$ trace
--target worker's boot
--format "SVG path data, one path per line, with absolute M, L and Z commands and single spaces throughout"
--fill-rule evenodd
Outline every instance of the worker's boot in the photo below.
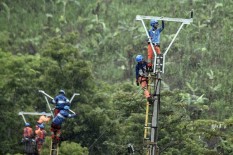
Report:
M 56 139 L 58 141 L 60 141 L 60 137 L 57 136 Z
M 153 68 L 151 63 L 148 63 L 147 68 L 147 72 L 153 72 Z
M 62 133 L 58 132 L 56 134 L 56 139 L 58 143 L 61 139 L 60 138 L 60 134 Z
M 152 65 L 149 69 L 149 72 L 153 72 L 153 68 Z
M 59 148 L 61 145 L 62 137 L 57 137 L 59 138 L 58 143 Z
M 148 97 L 147 100 L 149 103 L 149 104 L 153 104 L 154 102 L 154 101 L 153 97 Z
M 53 140 L 55 136 L 54 132 L 51 132 L 51 137 Z

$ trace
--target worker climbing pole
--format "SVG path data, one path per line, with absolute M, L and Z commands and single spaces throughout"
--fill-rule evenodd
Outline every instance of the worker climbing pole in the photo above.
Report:
M 22 143 L 24 143 L 24 152 L 27 154 L 40 154 L 43 144 L 46 133 L 45 129 L 44 122 L 49 122 L 52 116 L 53 118 L 51 125 L 51 130 L 52 136 L 51 134 L 52 141 L 51 139 L 50 155 L 58 155 L 59 151 L 60 139 L 60 134 L 61 124 L 64 122 L 65 118 L 69 118 L 74 117 L 76 116 L 75 112 L 70 109 L 71 104 L 75 96 L 81 94 L 75 93 L 74 93 L 70 100 L 65 97 L 65 92 L 64 90 L 60 90 L 58 95 L 54 98 L 53 98 L 42 90 L 38 91 L 43 94 L 47 103 L 50 112 L 49 113 L 43 112 L 24 112 L 22 111 L 17 114 L 21 116 L 22 116 L 23 120 L 25 124 L 24 132 L 22 140 Z M 37 122 L 35 122 L 35 132 L 33 132 L 33 128 L 32 130 L 30 123 L 26 121 L 25 115 L 40 115 L 40 116 Z M 54 104 L 54 109 L 51 108 L 50 103 Z M 51 102 L 48 101 L 50 100 Z
M 162 75 L 164 72 L 165 62 L 165 58 L 167 53 L 171 47 L 177 36 L 184 25 L 193 22 L 193 11 L 191 11 L 191 18 L 187 19 L 177 18 L 159 17 L 155 16 L 145 16 L 137 15 L 135 19 L 141 21 L 145 31 L 148 38 L 148 48 L 152 49 L 154 56 L 154 63 L 152 64 L 153 61 L 148 49 L 148 60 L 150 64 L 149 67 L 151 69 L 148 76 L 148 90 L 153 98 L 153 102 L 152 104 L 148 101 L 146 105 L 145 125 L 144 130 L 144 147 L 146 150 L 146 155 L 158 155 L 160 154 L 158 144 L 158 135 L 159 137 L 158 128 L 158 122 L 160 106 L 160 89 L 161 85 Z M 163 30 L 164 26 L 164 21 L 171 22 L 177 22 L 181 23 L 181 24 L 175 35 L 167 48 L 163 54 L 160 53 L 159 42 L 159 35 L 162 30 Z M 150 25 L 155 28 L 152 32 L 148 32 L 144 22 L 145 18 L 151 20 Z M 157 30 L 158 23 L 161 19 L 162 23 L 162 28 L 158 29 Z M 153 38 L 150 33 L 152 33 L 152 35 L 158 35 L 154 38 Z
M 54 117 L 51 126 L 51 142 L 50 151 L 50 155 L 58 155 L 59 153 L 60 137 L 61 131 L 61 124 L 64 122 L 65 118 L 69 118 L 77 116 L 76 115 L 76 113 L 70 109 L 71 104 L 75 96 L 81 94 L 75 93 L 74 93 L 70 100 L 65 97 L 65 92 L 64 90 L 60 90 L 58 95 L 54 98 L 53 98 L 42 90 L 40 90 L 38 91 L 44 95 L 44 96 L 51 113 L 51 114 Z M 50 108 L 50 103 L 54 104 L 54 110 L 51 107 Z M 50 102 L 49 103 L 49 98 L 52 101 Z M 70 111 L 73 114 L 69 114 Z M 53 110 L 54 112 L 53 114 Z
M 54 137 L 51 141 L 50 155 L 58 155 L 59 151 L 59 144 L 60 142 L 55 138 Z
M 41 134 L 37 134 L 45 131 L 43 129 L 43 131 L 38 127 L 40 127 L 44 126 L 42 122 L 39 126 L 37 121 L 35 132 L 34 133 L 30 123 L 27 122 L 29 121 L 26 121 L 25 115 L 38 116 L 43 117 L 41 116 L 45 117 L 45 116 L 49 117 L 53 116 L 49 113 L 41 112 L 24 112 L 22 111 L 17 114 L 21 116 L 22 116 L 23 120 L 25 124 L 24 132 L 24 136 L 22 140 L 22 141 L 24 144 L 24 153 L 29 154 L 40 154 L 40 151 L 42 147 L 42 143 L 44 139 L 39 139 L 41 138 Z M 34 135 L 35 134 L 37 135 Z

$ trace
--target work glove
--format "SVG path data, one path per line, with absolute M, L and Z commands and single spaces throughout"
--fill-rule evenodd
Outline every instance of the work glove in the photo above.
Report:
M 72 114 L 71 117 L 76 117 L 77 115 L 76 114 Z
M 51 99 L 50 102 L 50 104 L 54 104 L 53 101 L 53 99 Z

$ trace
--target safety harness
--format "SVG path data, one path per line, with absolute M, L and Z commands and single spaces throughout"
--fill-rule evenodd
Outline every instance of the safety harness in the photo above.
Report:
M 148 81 L 148 76 L 145 75 L 146 71 L 147 69 L 148 71 L 148 68 L 146 64 L 146 68 L 145 70 L 143 64 L 145 64 L 145 62 L 143 62 L 143 63 L 139 65 L 139 72 L 141 70 L 143 73 L 143 75 L 140 75 L 139 73 L 139 77 L 141 77 L 139 82 L 140 84 L 145 81 Z

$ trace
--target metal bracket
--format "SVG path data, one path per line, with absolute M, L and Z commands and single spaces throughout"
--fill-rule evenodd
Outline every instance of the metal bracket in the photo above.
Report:
M 166 49 L 166 50 L 163 55 L 163 64 L 162 73 L 164 73 L 165 61 L 165 57 L 168 51 L 172 45 L 179 33 L 182 28 L 185 24 L 189 24 L 193 22 L 193 9 L 191 12 L 191 17 L 190 19 L 176 18 L 165 17 L 149 16 L 137 15 L 136 18 L 136 20 L 140 20 L 141 21 L 147 36 L 150 42 L 150 44 L 152 48 L 153 52 L 155 56 L 154 61 L 154 68 L 153 72 L 155 73 L 156 67 L 157 55 L 156 53 L 150 37 L 148 33 L 148 31 L 143 20 L 146 19 L 151 19 L 167 21 L 176 22 L 180 22 L 181 24 L 181 25 L 177 31 L 171 42 L 167 48 Z
M 53 116 L 49 113 L 44 113 L 40 112 L 42 113 L 38 112 L 22 112 L 24 111 L 20 112 L 19 111 L 18 115 L 21 115 L 25 123 L 27 122 L 24 116 L 25 115 L 40 115 Z
M 180 22 L 185 24 L 189 24 L 194 21 L 193 20 L 192 18 L 188 19 L 178 18 L 174 18 L 164 17 L 150 16 L 137 15 L 136 18 L 136 20 L 150 19 L 161 20 L 165 21 Z
M 78 93 L 74 93 L 70 100 L 70 102 L 71 104 L 73 100 L 76 95 L 81 95 Z
M 19 111 L 18 115 L 40 115 L 53 116 L 49 113 L 37 112 L 22 112 L 24 111 L 20 112 Z
M 53 99 L 51 96 L 46 93 L 44 92 L 46 91 L 40 90 L 38 91 L 43 94 L 45 98 L 46 102 L 51 114 L 52 114 L 53 118 L 54 117 L 53 112 L 51 108 L 50 104 L 48 100 L 48 98 Z
M 53 99 L 53 97 L 52 97 L 46 93 L 44 92 L 46 91 L 40 90 L 38 91 L 51 99 Z
M 53 99 L 53 97 L 52 97 L 46 93 L 44 92 L 46 91 L 40 90 L 38 91 L 43 94 L 45 97 L 45 99 L 49 108 L 49 110 L 50 110 L 53 117 L 54 117 L 51 107 L 49 103 L 48 98 Z M 70 102 L 71 104 L 75 96 L 80 95 L 79 93 L 74 93 L 70 100 Z M 74 114 L 76 113 L 70 109 L 69 111 L 73 113 Z

